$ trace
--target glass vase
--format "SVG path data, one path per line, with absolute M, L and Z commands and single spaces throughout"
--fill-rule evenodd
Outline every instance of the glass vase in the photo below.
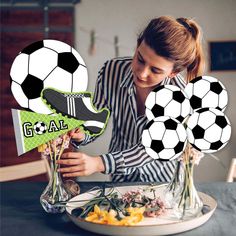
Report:
M 182 160 L 178 160 L 176 165 L 176 169 L 171 181 L 167 186 L 166 190 L 165 191 L 165 199 L 166 207 L 170 209 L 175 201 L 176 196 L 181 192 L 183 187 L 184 171 L 184 165 Z
M 191 219 L 201 215 L 201 211 L 203 206 L 203 204 L 194 185 L 193 175 L 193 171 L 194 165 L 190 162 L 185 163 L 181 160 L 178 166 L 177 164 L 177 169 L 172 181 L 167 187 L 165 194 L 166 197 L 167 207 L 171 208 L 171 217 L 183 220 Z
M 47 186 L 43 192 L 40 198 L 40 202 L 44 210 L 49 213 L 63 213 L 65 210 L 65 201 L 69 200 L 70 199 L 70 195 L 65 188 L 60 173 L 56 171 L 59 167 L 55 160 L 51 160 L 50 164 L 51 168 L 51 173 L 49 182 Z M 61 203 L 64 202 L 63 204 Z

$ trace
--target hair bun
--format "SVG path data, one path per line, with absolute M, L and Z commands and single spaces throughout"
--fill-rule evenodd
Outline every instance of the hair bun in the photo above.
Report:
M 186 18 L 177 18 L 177 20 L 176 18 L 177 22 L 184 26 L 192 35 L 194 38 L 195 36 L 195 31 L 193 27 L 187 22 L 190 21 Z

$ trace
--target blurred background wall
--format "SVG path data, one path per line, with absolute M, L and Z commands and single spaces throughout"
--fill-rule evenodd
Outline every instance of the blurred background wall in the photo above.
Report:
M 232 124 L 232 135 L 230 143 L 221 151 L 215 154 L 220 158 L 221 163 L 207 155 L 195 170 L 196 182 L 225 181 L 231 158 L 236 156 L 236 112 L 235 108 L 236 100 L 236 71 L 213 72 L 209 70 L 209 41 L 236 41 L 236 0 L 230 0 L 159 0 L 97 0 L 65 1 L 61 0 L 35 1 L 9 1 L 1 0 L 1 11 L 1 133 L 1 166 L 15 164 L 19 162 L 26 162 L 37 159 L 39 155 L 36 151 L 30 152 L 22 158 L 17 157 L 10 110 L 12 108 L 20 108 L 12 96 L 10 89 L 9 70 L 14 58 L 21 49 L 33 42 L 47 38 L 57 39 L 65 42 L 75 47 L 79 52 L 87 64 L 89 76 L 89 91 L 93 92 L 98 72 L 105 61 L 115 57 L 115 40 L 118 40 L 118 45 L 119 56 L 133 56 L 135 48 L 137 36 L 152 18 L 164 15 L 171 15 L 175 17 L 188 17 L 193 18 L 201 25 L 204 35 L 204 47 L 208 62 L 205 75 L 210 75 L 219 79 L 227 88 L 229 95 L 229 105 L 225 112 Z M 80 149 L 88 154 L 95 155 L 107 152 L 111 133 L 111 119 L 105 133 L 93 143 Z M 96 174 L 80 180 L 105 180 L 109 178 L 101 174 Z M 25 2 L 25 6 L 31 4 L 27 11 L 17 11 L 20 2 Z M 91 39 L 95 40 L 93 46 L 91 55 Z M 45 7 L 44 3 L 48 3 L 48 8 Z M 46 17 L 45 11 L 50 12 Z M 38 5 L 37 10 L 34 4 Z

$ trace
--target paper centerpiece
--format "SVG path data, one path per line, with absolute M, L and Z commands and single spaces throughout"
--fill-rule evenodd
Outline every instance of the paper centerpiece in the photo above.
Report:
M 185 145 L 182 145 L 182 150 L 178 152 L 178 155 L 168 155 L 164 159 L 160 152 L 166 153 L 170 152 L 170 145 L 174 143 L 176 146 L 175 135 L 168 135 L 169 138 L 166 144 L 162 140 L 165 134 L 157 135 L 156 133 L 160 132 L 160 128 L 153 128 L 152 133 L 150 131 L 150 123 L 161 117 L 169 116 L 173 118 L 178 118 L 180 121 L 187 122 L 187 138 L 190 143 L 199 151 L 210 153 L 215 152 L 223 148 L 229 141 L 231 134 L 231 126 L 228 118 L 223 113 L 227 105 L 228 99 L 228 94 L 223 84 L 214 77 L 206 76 L 202 76 L 194 79 L 187 85 L 185 89 L 177 99 L 174 99 L 174 95 L 175 91 L 181 91 L 178 87 L 171 85 L 165 85 L 155 88 L 148 96 L 145 103 L 146 109 L 146 114 L 149 120 L 149 122 L 143 132 L 142 137 L 142 143 L 144 146 L 147 153 L 154 159 L 168 160 L 172 160 L 179 157 L 184 150 Z M 180 102 L 185 100 L 190 102 L 191 107 L 185 106 Z M 169 106 L 173 109 L 167 107 L 172 103 L 174 104 Z M 163 123 L 162 127 L 165 127 L 164 122 Z M 166 132 L 168 129 L 162 129 Z
M 88 80 L 87 68 L 82 58 L 74 48 L 61 41 L 45 39 L 45 40 L 32 43 L 21 51 L 16 57 L 12 65 L 10 73 L 11 79 L 11 90 L 16 100 L 21 107 L 29 109 L 34 112 L 23 111 L 12 109 L 13 120 L 17 146 L 18 155 L 20 155 L 65 133 L 73 129 L 80 127 L 91 136 L 99 135 L 104 131 L 108 121 L 109 115 L 109 110 L 105 108 L 99 111 L 94 108 L 92 102 L 92 93 L 86 92 Z M 51 96 L 43 96 L 42 92 L 46 89 L 47 93 Z M 61 110 L 61 104 L 64 109 Z

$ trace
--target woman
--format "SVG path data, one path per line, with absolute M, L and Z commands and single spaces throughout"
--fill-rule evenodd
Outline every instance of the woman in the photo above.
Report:
M 99 109 L 106 107 L 110 110 L 113 118 L 113 131 L 108 154 L 104 154 L 96 157 L 92 157 L 84 153 L 76 152 L 69 152 L 64 154 L 62 159 L 57 162 L 63 166 L 59 171 L 62 172 L 64 177 L 73 177 L 90 175 L 96 172 L 101 172 L 112 175 L 112 181 L 152 181 L 163 182 L 170 181 L 175 168 L 175 161 L 170 161 L 164 162 L 152 159 L 145 151 L 145 149 L 141 143 L 141 135 L 147 121 L 145 114 L 145 100 L 148 94 L 156 87 L 165 84 L 173 84 L 183 89 L 186 83 L 197 76 L 202 75 L 203 67 L 203 55 L 201 41 L 201 32 L 199 27 L 195 21 L 184 18 L 180 18 L 176 19 L 166 16 L 151 20 L 151 21 L 145 29 L 139 36 L 137 42 L 137 47 L 133 58 L 118 58 L 107 61 L 99 73 L 94 96 L 94 105 Z M 77 145 L 85 145 L 95 139 L 79 131 L 71 133 L 73 139 L 77 139 Z M 186 82 L 178 73 L 185 70 L 187 73 Z

